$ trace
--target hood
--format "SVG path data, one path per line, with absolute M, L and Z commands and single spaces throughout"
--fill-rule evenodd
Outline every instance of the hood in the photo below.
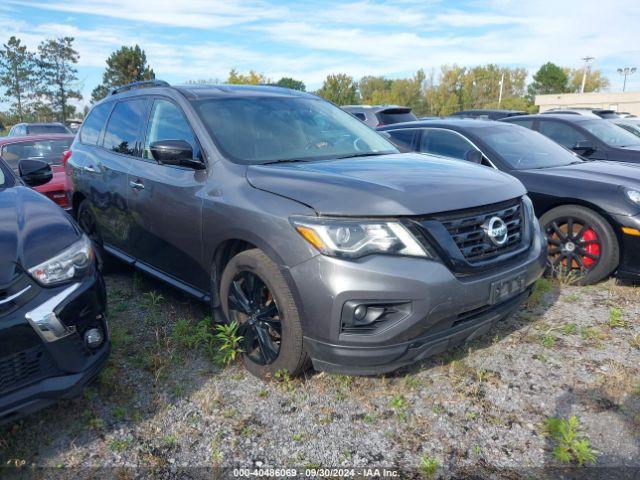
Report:
M 56 254 L 76 241 L 80 235 L 79 231 L 69 216 L 49 199 L 27 187 L 19 186 L 11 188 L 0 190 L 0 286 L 10 283 L 18 273 L 40 263 Z
M 322 215 L 361 216 L 398 216 L 427 214 L 475 207 L 499 202 L 517 197 L 527 193 L 521 183 L 513 177 L 489 168 L 461 161 L 420 154 L 394 154 L 350 159 L 249 166 L 247 170 L 247 180 L 256 188 L 286 197 L 307 205 Z
M 614 186 L 626 186 L 638 189 L 640 186 L 640 170 L 637 165 L 611 161 L 587 161 L 566 166 L 527 170 L 521 170 L 521 172 L 533 175 L 548 177 L 565 177 L 571 180 L 597 182 L 603 184 L 610 184 Z

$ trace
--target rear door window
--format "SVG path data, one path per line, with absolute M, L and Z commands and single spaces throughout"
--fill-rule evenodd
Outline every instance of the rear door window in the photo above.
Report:
M 142 142 L 140 136 L 141 125 L 145 123 L 144 115 L 146 110 L 146 99 L 136 99 L 121 101 L 116 104 L 109 119 L 104 136 L 103 147 L 117 153 L 140 157 L 142 154 Z
M 100 134 L 105 124 L 112 107 L 113 103 L 102 103 L 93 109 L 83 123 L 79 136 L 81 143 L 92 145 L 97 145 Z
M 439 129 L 424 129 L 420 144 L 420 151 L 422 152 L 445 156 L 464 160 L 467 152 L 471 150 L 477 150 L 474 146 L 462 136 L 452 131 Z
M 541 120 L 539 123 L 538 131 L 561 145 L 571 149 L 580 141 L 587 140 L 585 136 L 573 126 L 556 121 Z

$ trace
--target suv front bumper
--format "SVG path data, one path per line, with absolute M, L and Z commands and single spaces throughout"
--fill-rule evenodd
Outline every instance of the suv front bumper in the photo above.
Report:
M 86 385 L 94 379 L 106 363 L 110 348 L 105 314 L 106 308 L 105 286 L 100 273 L 94 272 L 77 283 L 55 288 L 42 288 L 32 285 L 40 291 L 25 304 L 0 319 L 0 371 L 3 375 L 0 384 L 0 425 L 12 421 L 63 399 L 78 395 Z M 99 348 L 91 349 L 84 344 L 83 335 L 87 328 L 100 328 L 105 337 Z M 63 331 L 55 328 L 39 327 L 37 321 L 47 316 L 45 310 L 55 315 L 56 327 L 62 326 Z
M 290 277 L 296 287 L 303 325 L 305 346 L 317 370 L 356 374 L 376 374 L 389 372 L 428 357 L 486 332 L 497 322 L 507 317 L 519 308 L 531 291 L 533 283 L 543 274 L 546 264 L 546 246 L 541 232 L 537 232 L 528 251 L 518 258 L 477 275 L 456 276 L 440 262 L 414 258 L 377 255 L 363 258 L 357 261 L 347 261 L 319 255 L 289 270 Z M 344 310 L 347 305 L 359 303 L 371 305 L 386 304 L 399 311 L 376 325 L 374 330 L 359 333 L 357 328 L 344 328 Z M 521 279 L 523 288 L 520 292 L 499 302 L 492 302 L 492 285 L 513 278 Z

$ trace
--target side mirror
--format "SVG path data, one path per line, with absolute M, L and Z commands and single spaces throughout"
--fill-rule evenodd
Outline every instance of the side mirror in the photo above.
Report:
M 193 158 L 193 150 L 190 144 L 183 140 L 160 140 L 150 144 L 150 151 L 154 159 L 160 163 L 166 165 L 184 166 L 195 169 L 204 169 L 205 165 L 202 161 Z
M 580 154 L 587 155 L 593 153 L 596 149 L 595 145 L 591 141 L 587 140 L 580 140 L 573 146 L 572 150 Z
M 481 164 L 482 162 L 483 157 L 481 153 L 478 150 L 472 149 L 466 152 L 464 156 L 464 159 L 472 163 Z
M 23 182 L 29 186 L 34 187 L 45 184 L 52 179 L 53 175 L 51 167 L 46 161 L 26 159 L 20 161 L 18 165 L 19 175 Z

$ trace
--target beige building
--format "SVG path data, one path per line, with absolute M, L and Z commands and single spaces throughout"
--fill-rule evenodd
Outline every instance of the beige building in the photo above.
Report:
M 623 92 L 611 93 L 602 92 L 598 93 L 582 93 L 536 95 L 535 100 L 535 105 L 539 106 L 540 112 L 555 108 L 567 108 L 572 107 L 609 109 L 621 112 L 628 112 L 632 114 L 640 116 L 640 92 Z

